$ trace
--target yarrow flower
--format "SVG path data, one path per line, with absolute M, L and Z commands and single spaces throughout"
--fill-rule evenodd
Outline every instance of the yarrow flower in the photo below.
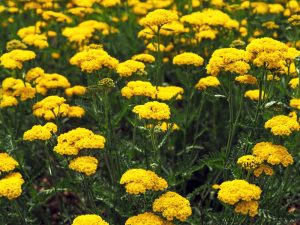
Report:
M 174 99 L 178 100 L 182 99 L 182 96 L 184 92 L 184 90 L 182 87 L 174 86 L 157 86 L 156 89 L 157 90 L 154 96 L 152 96 L 153 99 L 157 99 L 165 101 L 168 100 Z
M 205 90 L 209 87 L 216 87 L 221 85 L 221 84 L 218 78 L 214 76 L 206 76 L 208 77 L 201 78 L 195 86 L 196 89 L 201 90 Z
M 23 139 L 27 141 L 42 140 L 49 140 L 52 136 L 52 134 L 57 132 L 57 127 L 54 123 L 50 122 L 48 124 L 47 122 L 44 126 L 40 125 L 34 125 L 31 129 L 26 131 L 23 135 Z
M 300 126 L 297 120 L 288 116 L 283 115 L 279 115 L 270 119 L 266 122 L 264 126 L 266 129 L 270 128 L 272 133 L 277 136 L 287 136 L 291 135 L 294 131 L 299 131 L 300 127 Z
M 294 78 L 290 80 L 289 83 L 289 84 L 292 89 L 296 89 L 298 87 L 299 83 L 299 78 Z
M 266 98 L 267 96 L 262 89 L 261 93 L 259 89 L 255 89 L 257 90 L 249 90 L 245 92 L 244 97 L 248 98 L 253 101 L 258 101 L 260 98 L 261 100 Z
M 291 99 L 290 102 L 290 106 L 299 110 L 300 110 L 300 99 L 298 98 L 299 99 L 295 98 L 293 99 Z
M 32 51 L 28 50 L 15 49 L 17 50 L 11 50 L 13 51 L 3 54 L 0 58 L 0 65 L 8 69 L 22 69 L 23 67 L 23 63 L 25 62 L 33 59 L 36 58 L 36 54 Z
M 178 65 L 190 65 L 199 66 L 203 65 L 204 61 L 204 59 L 200 56 L 194 53 L 188 52 L 186 52 L 175 56 L 173 59 L 173 64 Z
M 73 220 L 72 225 L 109 225 L 109 223 L 108 223 L 99 216 L 94 214 L 85 214 L 87 215 L 82 215 L 78 216 Z
M 129 77 L 133 75 L 135 73 L 139 74 L 137 75 L 142 75 L 146 74 L 145 70 L 145 65 L 144 63 L 133 60 L 128 60 L 126 61 L 121 63 L 117 66 L 116 70 L 120 77 Z
M 12 173 L 6 176 L 0 180 L 0 197 L 5 197 L 9 199 L 10 200 L 17 198 L 22 194 L 22 185 L 24 182 L 24 181 L 21 174 L 17 172 L 13 173 Z
M 83 86 L 79 85 L 75 85 L 75 86 L 65 89 L 65 94 L 69 97 L 73 97 L 71 96 L 76 95 L 80 96 L 85 94 L 87 90 L 87 88 Z
M 239 83 L 244 84 L 256 85 L 257 83 L 257 78 L 251 75 L 247 74 L 245 75 L 241 75 L 236 77 L 235 80 L 236 81 Z
M 172 221 L 175 219 L 177 219 L 181 221 L 186 221 L 188 217 L 192 215 L 192 210 L 190 204 L 190 202 L 185 198 L 178 194 L 174 192 L 168 191 L 155 200 L 152 206 L 153 206 L 153 211 L 162 213 L 162 216 L 168 220 L 168 221 Z
M 153 172 L 149 170 L 139 169 L 129 169 L 129 170 L 125 172 L 122 176 L 120 180 L 120 184 L 124 184 L 126 189 L 127 193 L 135 195 L 144 193 L 148 190 L 157 191 L 166 189 L 168 187 L 168 183 L 162 178 Z
M 240 157 L 237 162 L 237 164 L 244 168 L 244 169 L 251 170 L 255 169 L 260 166 L 260 165 L 262 162 L 262 160 L 258 157 L 251 155 L 245 155 L 241 157 Z
M 105 139 L 103 136 L 94 134 L 92 131 L 85 128 L 76 128 L 66 133 L 59 135 L 57 139 L 58 144 L 54 147 L 54 151 L 62 155 L 77 155 L 81 149 L 103 149 L 105 144 Z
M 290 165 L 294 162 L 293 158 L 288 151 L 284 146 L 272 144 L 271 142 L 261 142 L 259 143 L 258 143 L 253 147 L 252 152 L 253 156 L 260 158 L 264 162 L 273 165 L 280 165 L 280 164 L 285 167 L 289 166 Z
M 84 109 L 78 106 L 71 106 L 65 103 L 66 99 L 62 97 L 56 96 L 49 96 L 38 102 L 33 105 L 33 113 L 35 116 L 44 118 L 46 120 L 52 120 L 56 118 L 57 117 L 77 117 L 81 118 L 84 114 L 85 113 Z
M 149 54 L 138 54 L 133 56 L 132 55 L 132 60 L 139 61 L 145 63 L 151 63 L 155 62 L 155 57 Z
M 18 165 L 19 167 L 19 163 L 14 159 L 6 153 L 0 153 L 0 175 L 3 172 L 8 172 L 14 170 Z
M 164 9 L 157 9 L 147 14 L 146 17 L 145 17 L 140 20 L 140 24 L 143 26 L 161 26 L 172 22 L 178 20 L 178 16 L 174 13 L 168 10 Z
M 94 157 L 88 156 L 82 156 L 74 159 L 69 163 L 69 168 L 75 171 L 83 173 L 87 175 L 88 176 L 92 175 L 96 172 L 98 164 L 98 160 Z
M 130 98 L 134 96 L 142 96 L 151 97 L 155 95 L 156 91 L 156 89 L 150 82 L 142 81 L 136 80 L 138 81 L 132 81 L 128 82 L 126 86 L 121 89 L 121 95 L 129 99 Z
M 256 216 L 258 213 L 258 201 L 260 198 L 262 190 L 257 186 L 253 184 L 248 183 L 246 180 L 233 180 L 231 181 L 226 181 L 219 185 L 214 185 L 213 188 L 215 189 L 219 189 L 218 194 L 218 199 L 223 202 L 230 205 L 235 205 L 235 210 L 237 213 L 241 213 L 246 215 L 248 214 L 252 217 Z
M 134 107 L 132 111 L 138 115 L 140 119 L 145 119 L 162 120 L 166 120 L 170 119 L 170 115 L 171 115 L 170 109 L 168 105 L 164 103 L 156 102 L 158 101 L 154 101 L 152 102 L 148 102 L 143 105 L 138 105 Z
M 154 214 L 150 212 L 145 212 L 145 213 L 137 215 L 138 216 L 133 216 L 126 220 L 125 225 L 172 225 L 174 224 L 170 222 L 165 220 Z
M 220 72 L 224 71 L 225 72 L 229 72 L 237 74 L 246 74 L 250 68 L 250 65 L 247 63 L 251 60 L 251 55 L 247 52 L 243 50 L 232 48 L 222 48 L 224 49 L 219 49 L 215 50 L 211 57 L 207 66 L 206 65 L 207 73 L 216 76 L 220 74 Z

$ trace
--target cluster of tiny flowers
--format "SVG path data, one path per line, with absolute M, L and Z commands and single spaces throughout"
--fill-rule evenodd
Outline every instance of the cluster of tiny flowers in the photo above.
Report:
M 20 196 L 22 192 L 22 185 L 24 181 L 21 174 L 17 172 L 14 172 L 7 175 L 0 179 L 0 197 L 5 197 L 9 199 L 10 200 L 14 199 Z M 16 169 L 17 166 L 19 166 L 19 163 L 14 159 L 6 153 L 0 153 L 0 174 L 10 172 Z
M 214 185 L 213 188 L 215 189 L 219 189 L 218 194 L 218 199 L 223 202 L 230 205 L 235 205 L 235 211 L 246 215 L 248 214 L 252 217 L 256 216 L 258 213 L 258 201 L 260 198 L 262 190 L 257 186 L 253 184 L 251 184 L 244 180 L 233 180 L 231 181 L 226 181 L 219 185 Z
M 132 60 L 141 62 L 146 63 L 151 63 L 155 62 L 155 57 L 149 54 L 143 53 L 145 54 L 139 54 L 132 56 Z
M 84 109 L 78 106 L 69 106 L 71 105 L 65 103 L 66 99 L 62 97 L 56 96 L 49 96 L 38 102 L 33 105 L 33 114 L 37 117 L 41 117 L 45 119 L 46 120 L 52 120 L 58 117 L 75 117 L 82 118 L 85 112 Z
M 290 106 L 299 110 L 300 110 L 300 100 L 298 97 L 297 99 L 295 98 L 293 99 L 291 99 L 290 102 Z
M 135 73 L 142 75 L 146 74 L 144 68 L 145 70 L 145 64 L 141 62 L 133 60 L 128 60 L 126 61 L 121 63 L 117 66 L 116 70 L 120 77 L 129 77 L 133 75 Z
M 192 210 L 190 204 L 190 202 L 185 198 L 178 194 L 174 192 L 168 191 L 155 200 L 153 204 L 153 211 L 156 212 L 162 213 L 162 216 L 168 220 L 169 221 L 173 221 L 175 218 L 181 221 L 186 221 L 188 217 L 192 215 Z
M 54 123 L 50 122 L 49 122 L 44 125 L 45 126 L 39 125 L 34 125 L 31 129 L 24 132 L 23 136 L 23 140 L 29 141 L 40 140 L 49 140 L 52 136 L 52 134 L 57 132 L 57 127 Z
M 244 97 L 248 98 L 253 101 L 256 101 L 261 100 L 266 98 L 267 96 L 263 90 L 260 91 L 259 89 L 254 89 L 256 90 L 249 90 L 245 92 Z
M 267 129 L 271 129 L 272 134 L 276 135 L 277 136 L 287 136 L 291 135 L 294 131 L 299 131 L 300 127 L 299 123 L 298 123 L 297 119 L 292 118 L 288 116 L 283 115 L 279 115 L 272 118 L 267 121 L 266 122 L 264 126 Z
M 154 214 L 150 212 L 145 212 L 147 213 L 139 214 L 139 215 L 128 218 L 126 222 L 125 221 L 125 225 L 172 225 L 174 224 L 170 222 L 165 220 Z
M 178 16 L 174 13 L 170 11 L 163 9 L 157 9 L 147 14 L 146 17 L 145 17 L 140 20 L 140 24 L 143 26 L 150 26 L 148 27 L 155 26 L 161 26 L 172 22 L 178 20 Z
M 270 164 L 273 165 L 278 165 L 280 164 L 286 167 L 294 163 L 293 158 L 289 153 L 287 149 L 284 146 L 272 144 L 271 142 L 261 142 L 259 143 L 258 143 L 253 147 L 252 152 L 253 156 L 255 156 L 259 158 L 265 162 Z
M 260 166 L 260 165 L 262 162 L 262 160 L 258 157 L 251 155 L 245 155 L 241 157 L 240 157 L 237 162 L 237 164 L 244 168 L 245 169 L 250 170 L 255 169 Z
M 109 225 L 109 223 L 108 223 L 99 216 L 94 214 L 85 214 L 87 215 L 82 215 L 78 216 L 73 220 L 72 225 Z
M 247 63 L 250 61 L 251 57 L 249 53 L 243 50 L 232 48 L 222 48 L 224 49 L 219 49 L 215 50 L 211 57 L 207 66 L 206 65 L 207 73 L 216 76 L 222 72 L 222 71 L 229 72 L 242 75 L 247 73 L 251 66 Z
M 0 58 L 0 65 L 8 69 L 22 69 L 23 67 L 23 63 L 25 62 L 33 59 L 36 58 L 36 54 L 32 51 L 28 50 L 17 49 L 15 50 L 11 50 L 13 51 L 3 54 Z
M 79 85 L 75 85 L 75 86 L 65 89 L 65 93 L 68 97 L 72 97 L 74 95 L 80 96 L 85 94 L 87 90 L 86 87 Z
M 200 56 L 194 53 L 189 52 L 185 52 L 185 53 L 180 54 L 174 57 L 173 60 L 173 64 L 176 65 L 190 65 L 199 66 L 203 65 L 204 61 L 204 59 Z
M 120 180 L 120 184 L 124 184 L 126 189 L 126 192 L 130 194 L 134 194 L 135 195 L 144 193 L 148 190 L 150 190 L 157 191 L 166 189 L 168 187 L 168 183 L 162 178 L 153 172 L 149 170 L 139 169 L 130 169 L 123 174 Z
M 134 107 L 132 111 L 138 115 L 140 119 L 145 119 L 162 120 L 166 120 L 170 119 L 171 111 L 170 113 L 170 108 L 167 104 L 158 102 L 156 101 L 152 101 L 154 102 L 148 102 L 143 105 L 138 105 Z
M 88 176 L 92 175 L 96 172 L 98 164 L 98 160 L 94 157 L 90 156 L 82 156 L 71 160 L 69 164 L 69 168 L 75 171 L 83 173 L 87 175 Z
M 106 51 L 101 48 L 97 48 L 89 47 L 80 52 L 75 54 L 70 60 L 70 64 L 73 65 L 80 67 L 83 72 L 91 73 L 95 71 L 99 70 L 104 67 L 107 68 L 112 69 L 116 69 L 119 63 L 120 62 L 116 59 L 110 56 Z
M 244 84 L 256 85 L 257 83 L 257 78 L 251 75 L 247 74 L 245 75 L 241 75 L 236 77 L 235 80 L 236 81 L 239 83 Z
M 221 84 L 218 78 L 214 76 L 206 76 L 208 77 L 201 78 L 195 86 L 196 89 L 201 90 L 205 90 L 209 87 L 217 87 L 221 85 Z
M 54 151 L 62 155 L 77 155 L 81 149 L 103 149 L 105 144 L 105 139 L 103 136 L 94 134 L 92 131 L 85 128 L 76 128 L 66 133 L 59 135 L 57 139 L 58 144 L 54 147 Z

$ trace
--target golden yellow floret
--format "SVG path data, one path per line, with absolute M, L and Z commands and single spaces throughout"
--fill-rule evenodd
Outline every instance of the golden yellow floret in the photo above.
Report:
M 12 173 L 6 176 L 0 180 L 0 197 L 5 197 L 9 199 L 10 200 L 17 198 L 22 194 L 22 185 L 24 182 L 24 181 L 21 174 L 16 172 L 17 173 Z
M 175 56 L 173 59 L 173 64 L 176 65 L 193 65 L 198 67 L 199 66 L 203 65 L 204 61 L 204 59 L 200 56 L 194 53 L 188 52 L 186 52 Z
M 192 215 L 192 211 L 189 200 L 188 200 L 175 192 L 169 191 L 162 195 L 153 202 L 152 208 L 154 212 L 158 212 L 163 214 L 161 215 L 169 221 L 173 221 L 175 218 L 181 221 L 186 221 L 188 217 Z
M 257 78 L 251 75 L 247 74 L 245 75 L 241 75 L 236 77 L 235 80 L 236 81 L 242 84 L 246 84 L 255 85 L 257 84 Z
M 73 220 L 72 225 L 109 225 L 109 223 L 108 223 L 99 216 L 95 214 L 85 214 L 87 215 L 82 215 L 78 216 Z
M 151 97 L 155 95 L 157 91 L 156 89 L 150 82 L 142 81 L 136 80 L 138 81 L 132 81 L 128 82 L 126 86 L 121 89 L 121 93 L 123 97 L 125 97 L 129 99 L 134 96 L 142 96 Z
M 23 136 L 23 140 L 29 141 L 40 140 L 49 140 L 52 136 L 52 134 L 57 132 L 57 127 L 54 123 L 50 122 L 48 124 L 47 122 L 44 126 L 40 125 L 34 125 L 31 129 L 24 132 Z
M 238 158 L 237 164 L 244 168 L 244 169 L 251 170 L 255 169 L 261 165 L 262 161 L 263 160 L 258 157 L 251 155 L 245 155 Z
M 259 207 L 258 201 L 241 201 L 237 203 L 235 207 L 235 212 L 238 213 L 245 215 L 249 215 L 251 217 L 255 217 L 258 213 L 258 205 Z
M 300 99 L 298 98 L 293 98 L 295 99 L 291 99 L 290 102 L 290 106 L 299 110 L 300 110 Z
M 148 102 L 143 105 L 138 105 L 134 107 L 132 111 L 138 115 L 140 119 L 145 119 L 162 120 L 166 120 L 170 119 L 171 111 L 170 113 L 170 108 L 167 104 L 158 102 L 156 101 L 152 101 L 154 102 Z
M 121 77 L 129 77 L 133 75 L 135 73 L 139 74 L 137 75 L 142 75 L 146 74 L 144 68 L 145 70 L 145 65 L 144 63 L 133 60 L 128 60 L 126 61 L 121 63 L 117 66 L 116 71 L 119 75 Z
M 151 63 L 155 62 L 155 57 L 149 54 L 143 53 L 145 54 L 139 54 L 132 56 L 132 60 L 139 61 L 145 63 Z
M 4 54 L 0 57 L 0 65 L 8 69 L 22 69 L 23 67 L 23 62 L 25 62 L 33 59 L 36 58 L 36 54 L 33 51 L 27 50 L 16 49 Z
M 92 175 L 96 172 L 98 164 L 98 160 L 94 157 L 88 156 L 82 156 L 71 160 L 69 164 L 69 168 L 73 170 L 78 172 L 83 173 L 88 176 Z
M 253 174 L 257 177 L 259 177 L 263 172 L 265 175 L 272 176 L 274 173 L 273 169 L 269 166 L 265 164 L 261 164 L 260 166 L 253 171 Z
M 65 89 L 65 94 L 69 97 L 74 96 L 72 95 L 76 95 L 80 96 L 85 94 L 87 90 L 86 87 L 79 85 L 75 85 L 75 86 Z
M 149 170 L 139 169 L 128 169 L 122 176 L 120 180 L 120 184 L 125 185 L 126 191 L 127 193 L 131 194 L 136 195 L 144 193 L 149 190 L 156 191 L 165 190 L 168 186 L 168 184 L 166 180 L 160 177 L 156 174 L 153 172 Z
M 252 154 L 267 163 L 273 165 L 278 165 L 280 164 L 286 167 L 290 165 L 294 162 L 293 158 L 288 151 L 284 146 L 272 144 L 271 142 L 260 142 L 255 145 L 252 150 Z
M 279 115 L 270 119 L 265 123 L 264 127 L 267 129 L 269 128 L 274 135 L 283 136 L 288 136 L 294 132 L 295 131 L 299 131 L 300 127 L 298 121 L 288 116 L 283 115 Z
M 195 86 L 196 89 L 201 90 L 205 90 L 209 87 L 216 87 L 221 85 L 221 84 L 218 78 L 214 76 L 206 76 L 208 77 L 201 78 Z
M 174 21 L 178 20 L 178 16 L 174 13 L 168 10 L 164 9 L 157 9 L 147 14 L 146 17 L 145 17 L 140 20 L 140 24 L 143 26 L 162 26 L 171 22 Z
M 267 96 L 264 91 L 259 92 L 261 91 L 257 89 L 254 90 L 249 90 L 245 92 L 244 97 L 248 98 L 253 101 L 258 101 L 260 99 L 265 99 Z
M 125 223 L 125 225 L 172 225 L 174 224 L 161 218 L 153 213 L 149 212 L 145 212 L 145 213 L 137 215 L 138 216 L 133 216 L 127 219 Z
M 0 175 L 2 171 L 3 172 L 8 172 L 14 170 L 18 165 L 19 167 L 19 163 L 14 159 L 6 153 L 0 153 Z

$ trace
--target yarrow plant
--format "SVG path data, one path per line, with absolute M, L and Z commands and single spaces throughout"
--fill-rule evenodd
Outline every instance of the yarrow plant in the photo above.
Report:
M 138 225 L 261 224 L 298 224 L 300 216 L 299 142 L 300 134 L 300 3 L 296 0 L 241 1 L 207 0 L 64 0 L 37 0 L 33 1 L 1 0 L 0 5 L 0 172 L 0 225 L 22 224 L 27 225 L 45 224 L 58 225 Z

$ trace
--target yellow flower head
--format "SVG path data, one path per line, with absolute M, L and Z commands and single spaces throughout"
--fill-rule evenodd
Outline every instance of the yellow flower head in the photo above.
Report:
M 116 70 L 120 77 L 129 77 L 133 75 L 135 73 L 139 73 L 137 74 L 141 75 L 145 74 L 144 68 L 145 70 L 145 65 L 144 63 L 133 60 L 128 60 L 126 61 L 121 63 L 117 66 Z
M 170 100 L 176 97 L 176 100 L 178 100 L 182 99 L 182 96 L 184 92 L 184 89 L 182 87 L 174 86 L 157 86 L 156 89 L 157 90 L 154 96 L 152 96 L 153 99 L 157 99 L 165 101 L 168 100 Z
M 155 62 L 155 57 L 149 54 L 138 54 L 133 56 L 132 55 L 132 60 L 139 61 L 145 63 L 151 63 Z
M 300 99 L 299 99 L 293 98 L 295 99 L 291 99 L 290 102 L 290 106 L 299 110 L 300 110 Z
M 223 71 L 225 72 L 229 72 L 237 74 L 246 74 L 250 68 L 249 62 L 251 58 L 249 53 L 243 50 L 232 48 L 222 48 L 224 49 L 219 49 L 215 50 L 211 57 L 207 66 L 206 65 L 207 73 L 216 76 L 221 72 Z
M 12 173 L 8 175 L 0 180 L 0 197 L 5 197 L 9 199 L 10 200 L 17 198 L 22 194 L 22 189 L 21 187 L 24 182 L 24 181 L 21 174 L 19 173 Z
M 103 149 L 105 144 L 105 139 L 103 136 L 94 134 L 92 131 L 85 128 L 76 128 L 66 133 L 59 135 L 57 139 L 58 144 L 54 147 L 54 151 L 62 155 L 77 155 L 81 149 Z
M 73 221 L 72 225 L 109 225 L 109 223 L 108 223 L 101 218 L 100 216 L 93 214 L 87 214 L 85 215 L 81 215 L 76 217 Z
M 235 80 L 236 81 L 242 84 L 246 84 L 255 85 L 257 84 L 257 78 L 251 75 L 245 74 L 247 75 L 241 75 L 236 77 Z
M 168 183 L 162 178 L 153 172 L 149 170 L 139 169 L 130 169 L 123 174 L 120 181 L 120 184 L 124 184 L 126 189 L 126 192 L 130 194 L 134 194 L 135 195 L 144 193 L 148 190 L 157 191 L 166 189 L 168 187 Z
M 57 127 L 54 123 L 48 122 L 50 123 L 46 123 L 44 126 L 40 125 L 34 125 L 31 129 L 26 131 L 23 135 L 23 139 L 27 141 L 42 140 L 49 140 L 52 136 L 52 134 L 57 132 Z
M 74 159 L 69 163 L 69 168 L 75 171 L 83 173 L 87 175 L 88 176 L 92 175 L 96 172 L 98 164 L 98 160 L 94 157 L 88 156 L 82 156 Z
M 294 78 L 290 80 L 289 84 L 292 89 L 296 89 L 298 87 L 299 83 L 299 78 Z
M 237 162 L 237 164 L 244 168 L 244 169 L 251 170 L 252 170 L 258 167 L 262 162 L 262 160 L 258 157 L 251 155 L 245 155 L 241 157 L 240 157 Z
M 0 104 L 0 108 L 3 108 L 15 106 L 18 104 L 18 100 L 15 97 L 11 96 L 3 95 L 2 97 L 1 95 Z
M 132 81 L 128 82 L 126 86 L 121 89 L 121 95 L 129 99 L 134 96 L 142 96 L 151 97 L 155 95 L 156 93 L 156 89 L 150 82 L 142 81 L 136 80 L 138 81 Z
M 172 22 L 178 20 L 178 16 L 174 13 L 168 10 L 162 9 L 157 9 L 147 14 L 146 17 L 145 17 L 140 20 L 140 24 L 143 26 L 161 26 Z
M 75 85 L 75 86 L 65 89 L 65 93 L 68 97 L 72 97 L 74 95 L 83 95 L 85 94 L 87 90 L 86 87 L 78 85 Z
M 18 165 L 19 167 L 19 163 L 6 153 L 0 153 L 0 175 L 2 171 L 3 172 L 8 172 L 14 170 Z
M 300 127 L 299 123 L 294 119 L 288 116 L 283 115 L 279 115 L 270 119 L 266 122 L 264 127 L 267 129 L 268 128 L 270 128 L 272 133 L 275 135 L 282 136 L 289 136 L 292 132 L 297 131 L 299 131 Z
M 139 214 L 140 215 L 130 217 L 125 223 L 125 225 L 173 225 L 173 223 L 167 221 L 154 214 L 150 212 L 145 212 L 147 213 Z
M 11 50 L 13 51 L 3 54 L 0 58 L 0 65 L 8 69 L 17 69 L 15 68 L 22 69 L 23 67 L 23 62 L 25 62 L 33 59 L 36 58 L 36 54 L 32 51 L 28 50 L 23 50 L 17 49 L 15 50 Z
M 256 177 L 258 177 L 263 173 L 269 176 L 272 176 L 274 172 L 272 168 L 269 166 L 265 164 L 261 164 L 259 167 L 254 170 L 254 172 L 253 172 Z
M 140 119 L 147 119 L 162 120 L 166 120 L 170 119 L 170 115 L 171 115 L 170 109 L 168 105 L 164 103 L 156 102 L 158 101 L 154 101 L 152 102 L 148 102 L 143 105 L 138 105 L 134 107 L 132 111 L 138 115 Z
M 195 86 L 198 90 L 205 90 L 209 87 L 216 87 L 221 85 L 221 84 L 217 77 L 213 76 L 206 76 L 208 77 L 201 78 Z
M 286 167 L 290 165 L 294 162 L 293 158 L 285 147 L 280 145 L 275 145 L 270 142 L 260 142 L 255 145 L 252 150 L 252 154 L 257 157 L 266 162 L 272 165 L 278 165 L 280 164 Z
M 265 93 L 263 92 L 265 91 L 261 91 L 261 94 L 260 92 L 257 88 L 256 90 L 249 90 L 245 92 L 244 97 L 248 98 L 253 101 L 257 101 L 260 99 L 258 98 L 265 99 L 267 97 Z
M 162 213 L 162 216 L 168 220 L 169 221 L 173 221 L 175 218 L 181 221 L 186 221 L 188 217 L 192 215 L 192 210 L 190 204 L 190 202 L 185 198 L 178 194 L 174 192 L 168 191 L 155 200 L 152 206 L 153 206 L 153 211 Z
M 245 215 L 249 215 L 251 217 L 255 217 L 258 213 L 258 205 L 259 207 L 258 201 L 241 201 L 237 203 L 235 207 L 235 212 L 238 213 Z
M 190 65 L 199 66 L 203 65 L 204 61 L 204 59 L 200 56 L 194 53 L 189 52 L 185 52 L 185 53 L 180 54 L 174 57 L 173 60 L 173 64 L 178 65 Z

